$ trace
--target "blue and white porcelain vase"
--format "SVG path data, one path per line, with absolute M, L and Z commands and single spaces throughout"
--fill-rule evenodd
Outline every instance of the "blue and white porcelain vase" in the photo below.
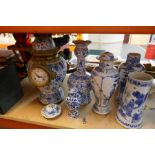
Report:
M 120 73 L 119 77 L 120 76 L 118 88 L 118 93 L 117 100 L 120 105 L 122 102 L 123 93 L 126 85 L 126 81 L 128 77 L 128 74 L 132 72 L 136 71 L 140 72 L 145 70 L 143 65 L 139 63 L 141 62 L 140 61 L 141 55 L 138 53 L 128 53 L 126 62 L 121 64 L 119 67 L 119 75 Z
M 143 112 L 147 99 L 149 93 L 152 85 L 153 79 L 154 78 L 150 75 L 143 72 L 133 72 L 129 74 L 125 89 L 124 93 L 123 94 L 123 101 L 122 105 L 119 105 L 117 112 L 116 119 L 118 122 L 119 123 L 126 128 L 138 128 L 142 127 L 142 120 Z
M 64 98 L 64 92 L 61 86 L 62 83 L 66 75 L 67 68 L 66 63 L 64 58 L 59 55 L 58 54 L 59 49 L 56 47 L 54 42 L 52 38 L 48 35 L 44 34 L 39 34 L 41 35 L 38 35 L 32 44 L 32 57 L 30 61 L 29 60 L 29 65 L 28 69 L 30 73 L 29 74 L 31 78 L 29 79 L 33 82 L 31 83 L 36 83 L 36 85 L 34 84 L 40 90 L 39 99 L 41 103 L 46 104 L 57 104 L 61 102 Z M 48 80 L 48 81 L 45 85 L 37 86 L 37 81 L 33 81 L 37 78 L 38 78 L 38 82 L 46 79 L 46 75 L 43 80 L 43 76 L 42 78 L 44 72 L 48 74 L 49 75 Z M 38 73 L 38 77 L 35 77 L 34 75 L 34 79 L 31 75 L 32 70 L 35 70 L 36 68 L 36 76 Z M 43 73 L 41 73 L 41 68 L 43 71 Z M 40 71 L 40 76 L 39 73 L 39 69 Z
M 119 75 L 118 70 L 114 67 L 113 66 L 114 57 L 112 53 L 108 52 L 104 52 L 98 59 L 100 60 L 99 65 L 99 66 L 92 70 L 91 74 L 91 78 L 93 90 L 96 100 L 96 101 L 93 107 L 93 111 L 99 114 L 104 115 L 108 114 L 111 110 L 111 106 L 109 102 L 110 98 L 111 98 L 118 83 Z
M 77 70 L 69 76 L 68 82 L 69 94 L 68 92 L 67 102 L 66 104 L 70 107 L 69 110 L 70 108 L 69 116 L 75 118 L 79 117 L 79 109 L 80 105 L 86 105 L 90 103 L 91 99 L 90 93 L 91 89 L 91 84 L 90 75 L 87 71 L 86 73 L 85 64 L 85 58 L 88 54 L 88 47 L 87 47 L 91 42 L 87 40 L 85 41 L 81 40 L 77 40 L 72 42 L 76 45 L 75 50 L 75 54 L 77 57 Z

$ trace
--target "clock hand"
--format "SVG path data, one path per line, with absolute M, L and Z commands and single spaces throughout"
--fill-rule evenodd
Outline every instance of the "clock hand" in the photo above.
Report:
M 38 78 L 42 78 L 42 76 L 41 76 L 36 73 L 35 74 Z

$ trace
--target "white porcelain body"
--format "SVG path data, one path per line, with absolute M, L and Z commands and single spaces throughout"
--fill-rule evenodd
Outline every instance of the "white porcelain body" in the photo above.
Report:
M 111 106 L 109 102 L 110 99 L 113 94 L 118 82 L 119 76 L 118 70 L 114 67 L 113 66 L 113 62 L 111 61 L 104 61 L 106 62 L 102 63 L 102 66 L 96 67 L 91 73 L 91 77 L 92 85 L 95 97 L 96 97 L 96 102 L 93 107 L 93 111 L 99 114 L 104 115 L 108 114 L 111 110 Z
M 111 107 L 109 101 L 114 92 L 115 89 L 117 85 L 118 79 L 118 71 L 117 69 L 113 67 L 113 68 L 107 70 L 103 70 L 98 67 L 92 71 L 92 85 L 94 93 L 96 98 L 96 102 L 93 108 L 93 111 L 97 112 L 96 113 L 104 115 L 109 113 L 111 111 Z
M 126 84 L 127 78 L 128 78 L 128 74 L 135 71 L 141 72 L 145 70 L 143 65 L 141 64 L 140 63 L 140 54 L 136 53 L 129 53 L 127 57 L 127 58 L 126 62 L 121 64 L 118 69 L 119 69 L 119 78 L 120 76 L 119 80 L 118 91 L 118 95 L 117 99 L 119 104 L 122 104 L 122 100 L 123 94 Z
M 125 90 L 123 94 L 123 101 L 122 105 L 119 105 L 117 112 L 116 118 L 119 123 L 123 126 L 127 128 L 140 128 L 142 125 L 142 118 L 143 112 L 147 99 L 149 93 L 152 85 L 153 77 L 148 74 L 141 72 L 132 72 L 134 73 L 130 73 L 126 84 Z

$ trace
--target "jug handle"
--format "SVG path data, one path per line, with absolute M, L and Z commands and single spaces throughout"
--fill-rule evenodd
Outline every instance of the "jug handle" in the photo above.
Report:
M 145 109 L 146 110 L 155 110 L 155 106 L 153 106 L 153 107 L 146 104 Z M 155 88 L 152 88 L 149 93 L 149 95 L 155 93 Z
M 153 88 L 151 89 L 149 94 L 155 93 L 155 88 Z

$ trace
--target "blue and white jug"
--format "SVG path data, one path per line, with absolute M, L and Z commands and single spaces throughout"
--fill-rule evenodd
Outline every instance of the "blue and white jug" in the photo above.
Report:
M 123 94 L 123 98 L 122 105 L 119 105 L 117 112 L 116 119 L 118 122 L 120 124 L 126 128 L 139 128 L 142 126 L 142 122 L 143 112 L 145 105 L 147 102 L 147 98 L 149 94 L 152 85 L 153 79 L 154 78 L 150 75 L 146 73 L 142 72 L 133 72 L 129 74 L 125 89 L 125 90 Z

